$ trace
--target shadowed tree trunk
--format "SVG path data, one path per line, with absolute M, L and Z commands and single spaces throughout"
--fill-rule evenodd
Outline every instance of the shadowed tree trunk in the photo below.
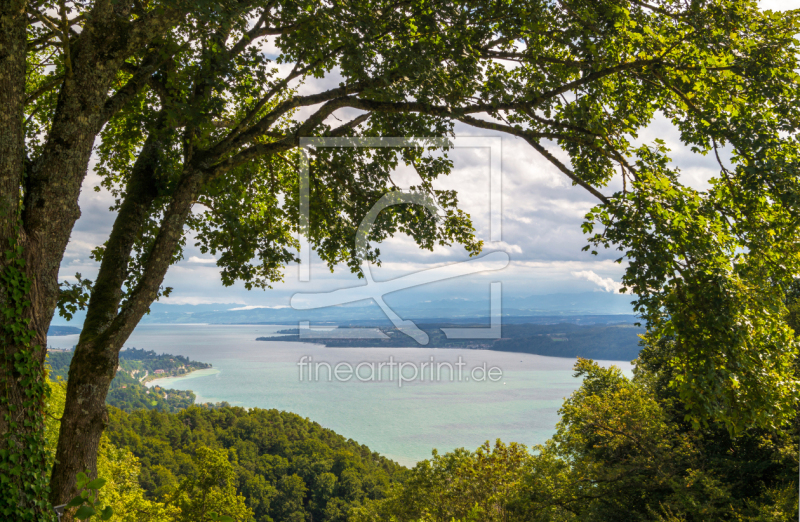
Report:
M 11 479 L 0 486 L 0 494 L 13 512 L 34 519 L 46 511 L 46 484 L 40 480 L 46 471 L 46 460 L 36 452 L 45 450 L 36 440 L 42 430 L 40 423 L 45 398 L 42 390 L 47 331 L 59 298 L 59 268 L 74 225 L 80 215 L 78 200 L 96 136 L 106 121 L 142 88 L 152 73 L 163 61 L 165 55 L 157 53 L 146 55 L 132 78 L 109 97 L 109 91 L 124 61 L 172 25 L 180 14 L 176 12 L 161 12 L 159 16 L 142 17 L 134 23 L 120 23 L 120 5 L 104 1 L 95 3 L 78 39 L 76 32 L 67 44 L 64 38 L 57 45 L 64 48 L 64 80 L 56 85 L 58 96 L 45 142 L 34 161 L 25 158 L 24 118 L 29 17 L 35 8 L 22 1 L 9 1 L 0 3 L 0 254 L 0 265 L 4 278 L 0 287 L 0 302 L 3 308 L 3 359 L 0 363 L 0 376 L 4 398 L 0 403 L 0 450 L 16 459 L 16 465 L 22 465 L 22 475 L 0 471 Z M 8 249 L 13 245 L 19 246 L 15 267 L 21 267 L 30 287 L 22 288 L 10 282 Z M 18 330 L 19 320 L 27 321 L 26 329 L 33 334 L 11 334 L 8 329 L 13 326 Z
M 24 119 L 27 28 L 26 1 L 4 1 L 0 6 L 0 270 L 2 277 L 0 288 L 2 360 L 0 367 L 0 453 L 0 474 L 4 478 L 0 493 L 3 498 L 0 507 L 33 517 L 39 516 L 47 508 L 36 500 L 42 496 L 34 489 L 45 484 L 45 466 L 42 430 L 44 396 L 35 392 L 37 383 L 40 387 L 44 377 L 41 371 L 45 355 L 45 349 L 32 350 L 32 346 L 44 347 L 49 316 L 36 314 L 42 307 L 42 281 L 36 277 L 40 259 L 28 249 L 25 231 L 20 229 L 20 189 L 27 165 L 24 150 Z M 22 320 L 36 332 L 32 340 L 17 330 Z M 21 464 L 13 460 L 27 453 L 32 462 L 23 463 L 22 472 L 11 472 Z M 25 279 L 34 283 L 30 289 L 21 288 L 10 282 L 20 283 Z M 18 264 L 20 253 L 25 266 Z M 22 273 L 15 276 L 14 269 L 21 269 Z M 16 246 L 20 249 L 17 254 L 11 252 Z M 30 301 L 33 305 L 23 306 L 25 301 Z
M 182 235 L 182 228 L 197 190 L 197 177 L 188 173 L 176 189 L 176 196 L 166 215 L 168 225 L 157 238 L 148 262 L 148 270 L 121 311 L 122 287 L 128 277 L 128 267 L 133 247 L 159 193 L 158 167 L 162 144 L 157 133 L 151 133 L 145 143 L 135 165 L 126 191 L 127 195 L 115 220 L 92 293 L 86 318 L 69 372 L 67 396 L 51 483 L 51 499 L 53 503 L 63 502 L 73 494 L 76 474 L 81 471 L 96 469 L 97 447 L 107 420 L 105 399 L 117 369 L 119 350 L 155 298 Z

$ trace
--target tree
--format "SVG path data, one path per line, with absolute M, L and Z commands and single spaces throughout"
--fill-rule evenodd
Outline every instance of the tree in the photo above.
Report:
M 168 506 L 156 501 L 145 499 L 145 493 L 139 483 L 140 463 L 130 450 L 116 447 L 104 436 L 101 440 L 98 456 L 98 474 L 107 479 L 100 492 L 99 500 L 103 505 L 111 507 L 114 515 L 110 518 L 110 522 L 155 522 L 176 519 L 181 511 L 174 505 Z M 55 456 L 59 429 L 59 423 L 64 410 L 66 394 L 66 382 L 60 380 L 49 383 L 50 392 L 47 404 L 45 432 L 46 450 L 48 457 L 48 466 L 52 467 Z
M 782 282 L 798 273 L 797 222 L 796 14 L 761 13 L 754 1 L 714 0 L 686 4 L 669 1 L 453 2 L 357 0 L 342 2 L 227 0 L 223 2 L 77 0 L 56 2 L 5 1 L 0 12 L 0 94 L 3 133 L 0 139 L 2 282 L 4 357 L 0 372 L 6 391 L 0 404 L 2 471 L 12 477 L 3 487 L 4 512 L 29 520 L 44 511 L 46 457 L 42 449 L 43 363 L 47 327 L 57 306 L 64 315 L 87 305 L 86 320 L 71 368 L 56 463 L 50 481 L 50 500 L 58 504 L 72 495 L 77 471 L 94 468 L 105 417 L 104 399 L 116 367 L 119 349 L 153 301 L 168 291 L 161 282 L 190 234 L 219 260 L 225 285 L 241 279 L 249 287 L 268 287 L 295 256 L 294 232 L 303 230 L 326 263 L 347 262 L 357 273 L 363 260 L 378 261 L 378 249 L 354 247 L 357 227 L 371 205 L 392 189 L 390 171 L 400 161 L 413 165 L 421 176 L 417 192 L 440 205 L 439 219 L 429 220 L 423 208 L 403 204 L 382 212 L 368 239 L 378 241 L 398 231 L 408 232 L 423 247 L 459 241 L 473 255 L 480 249 L 453 193 L 433 190 L 433 179 L 450 171 L 447 156 L 427 155 L 423 149 L 312 149 L 310 224 L 297 213 L 299 142 L 305 136 L 449 136 L 455 122 L 518 136 L 601 202 L 584 227 L 596 245 L 620 248 L 628 266 L 624 282 L 633 293 L 653 338 L 673 343 L 674 386 L 696 423 L 722 418 L 731 431 L 786 422 L 798 393 L 791 362 L 796 349 L 784 319 Z M 117 196 L 116 218 L 108 241 L 94 252 L 101 266 L 96 280 L 59 287 L 58 268 L 78 213 L 78 197 L 95 143 L 105 187 Z M 663 145 L 637 147 L 634 137 L 660 113 L 673 122 L 688 148 L 720 158 L 720 177 L 703 193 L 682 185 Z M 335 71 L 342 77 L 339 87 L 301 96 L 292 83 Z M 268 36 L 279 51 L 275 61 L 260 54 L 258 45 Z M 601 191 L 614 176 L 623 178 L 623 191 L 609 196 Z M 571 165 L 561 162 L 545 147 L 549 140 L 568 153 Z M 336 113 L 352 115 L 338 126 Z M 719 150 L 731 149 L 730 165 Z
M 457 521 L 498 521 L 517 520 L 510 511 L 520 482 L 526 471 L 530 456 L 525 446 L 514 443 L 507 445 L 498 440 L 493 448 L 488 441 L 474 452 L 462 448 L 440 456 L 435 450 L 432 459 L 419 462 L 411 471 L 407 480 L 393 491 L 387 499 L 373 502 L 356 512 L 355 520 L 360 521 L 384 520 L 446 522 Z
M 401 481 L 406 469 L 358 444 L 295 414 L 273 410 L 245 409 L 237 407 L 219 407 L 212 409 L 194 406 L 176 413 L 139 409 L 129 414 L 110 407 L 110 423 L 104 435 L 114 446 L 131 452 L 140 462 L 139 480 L 147 499 L 160 504 L 169 503 L 182 479 L 198 477 L 195 448 L 202 446 L 235 453 L 229 460 L 235 474 L 236 492 L 244 497 L 256 520 L 349 520 L 352 512 L 368 501 L 383 498 L 392 484 Z
M 179 508 L 174 505 L 166 505 L 145 498 L 144 491 L 137 480 L 141 469 L 137 458 L 127 449 L 118 448 L 111 444 L 103 436 L 98 454 L 98 475 L 108 480 L 101 493 L 100 500 L 113 509 L 114 516 L 110 520 L 114 522 L 158 522 L 168 520 L 177 520 L 181 517 Z
M 180 509 L 179 514 L 174 518 L 175 522 L 210 522 L 225 517 L 237 522 L 243 522 L 252 518 L 252 511 L 246 506 L 244 497 L 236 493 L 235 474 L 226 451 L 201 447 L 196 450 L 196 460 L 197 476 L 185 479 L 178 488 L 173 501 Z
M 537 449 L 528 475 L 521 481 L 517 505 L 520 513 L 536 514 L 529 520 L 610 520 L 623 517 L 627 520 L 787 520 L 797 518 L 797 462 L 798 444 L 795 429 L 790 424 L 780 429 L 751 428 L 732 437 L 721 421 L 700 428 L 685 420 L 685 407 L 664 373 L 670 367 L 656 360 L 662 351 L 645 352 L 633 379 L 626 379 L 616 367 L 603 368 L 590 361 L 580 360 L 574 369 L 584 380 L 581 387 L 565 403 L 560 412 L 562 416 L 553 439 Z
M 275 520 L 285 520 L 289 522 L 303 522 L 306 518 L 303 503 L 304 498 L 306 495 L 306 487 L 304 481 L 296 474 L 291 475 L 283 475 L 277 485 L 278 493 L 271 509 Z
M 487 443 L 475 452 L 461 449 L 417 463 L 404 481 L 394 486 L 385 499 L 372 500 L 354 511 L 355 521 L 397 520 L 401 522 L 494 520 L 535 522 L 556 521 L 675 521 L 728 520 L 767 521 L 792 520 L 798 516 L 797 429 L 789 425 L 780 430 L 753 428 L 732 437 L 722 422 L 699 428 L 684 420 L 685 410 L 675 390 L 664 385 L 669 383 L 652 359 L 638 368 L 633 379 L 627 379 L 617 367 L 604 368 L 591 361 L 580 359 L 575 367 L 576 375 L 583 378 L 582 385 L 564 403 L 555 435 L 546 444 L 527 449 L 523 446 L 498 442 L 492 450 Z

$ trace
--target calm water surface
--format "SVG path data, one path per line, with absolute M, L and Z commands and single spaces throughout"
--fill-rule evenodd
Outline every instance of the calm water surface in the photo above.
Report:
M 529 446 L 542 443 L 553 434 L 561 403 L 580 383 L 572 374 L 573 359 L 567 359 L 481 350 L 461 350 L 422 348 L 332 348 L 306 343 L 255 341 L 256 337 L 268 335 L 287 327 L 263 325 L 142 325 L 136 329 L 126 346 L 186 356 L 194 360 L 212 363 L 214 370 L 194 373 L 186 377 L 158 380 L 162 387 L 194 390 L 200 402 L 228 402 L 237 406 L 268 408 L 290 411 L 312 420 L 405 465 L 430 457 L 433 447 L 443 452 L 460 447 L 474 449 L 487 440 L 515 441 Z M 326 370 L 321 366 L 321 381 L 309 382 L 308 373 L 301 382 L 298 363 L 302 356 L 310 356 L 314 362 L 327 362 L 333 367 L 341 361 L 354 366 L 362 362 L 388 362 L 391 356 L 396 362 L 418 363 L 431 361 L 455 363 L 464 361 L 462 382 L 450 381 L 446 370 L 440 382 L 416 381 L 399 387 L 397 380 L 362 382 L 354 378 L 347 382 L 328 381 Z M 502 369 L 502 379 L 497 382 L 467 382 L 470 369 L 484 364 Z M 55 347 L 70 347 L 77 343 L 77 335 L 48 338 L 48 345 Z M 616 365 L 629 374 L 632 366 L 627 362 L 607 362 Z M 364 367 L 361 376 L 369 376 L 369 367 Z

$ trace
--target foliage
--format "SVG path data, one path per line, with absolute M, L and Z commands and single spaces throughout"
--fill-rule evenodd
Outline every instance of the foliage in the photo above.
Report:
M 84 310 L 88 304 L 92 286 L 92 281 L 87 279 L 83 279 L 80 273 L 75 274 L 76 283 L 72 283 L 68 281 L 62 282 L 57 305 L 59 315 L 69 321 L 74 317 L 75 313 L 79 310 Z
M 115 446 L 109 442 L 108 437 L 102 437 L 98 455 L 98 476 L 103 478 L 101 488 L 97 487 L 93 493 L 87 491 L 85 496 L 78 497 L 72 507 L 82 505 L 103 512 L 99 507 L 110 508 L 104 513 L 111 513 L 107 519 L 113 522 L 180 522 L 185 519 L 179 506 L 155 501 L 146 498 L 146 493 L 139 483 L 141 467 L 139 460 L 128 449 Z M 63 412 L 66 393 L 66 383 L 60 380 L 49 382 L 51 389 L 47 406 L 47 419 L 45 433 L 49 461 L 48 471 L 52 466 L 59 427 L 60 416 Z M 83 482 L 82 488 L 91 489 L 90 486 L 98 486 L 98 482 L 91 481 L 83 474 L 79 479 L 79 484 Z M 230 509 L 224 502 L 218 502 L 218 509 Z M 234 511 L 241 508 L 235 501 L 231 507 Z M 91 503 L 86 501 L 91 497 Z
M 109 506 L 104 506 L 99 497 L 99 490 L 107 483 L 106 479 L 102 478 L 91 479 L 86 473 L 80 472 L 77 476 L 77 484 L 80 494 L 67 503 L 66 508 L 77 508 L 74 513 L 75 518 L 79 520 L 88 520 L 98 514 L 100 520 L 109 520 L 113 515 L 113 509 Z
M 123 384 L 111 389 L 107 397 L 107 404 L 129 412 L 138 409 L 155 409 L 161 411 L 175 412 L 193 405 L 195 400 L 195 394 L 190 390 L 165 389 L 159 386 L 153 386 L 148 388 L 135 380 L 129 384 Z
M 98 476 L 107 478 L 106 484 L 100 495 L 100 500 L 113 509 L 112 522 L 160 522 L 177 520 L 180 514 L 179 508 L 150 500 L 145 497 L 145 492 L 138 482 L 141 466 L 138 459 L 127 449 L 114 446 L 104 437 L 101 441 L 101 446 L 98 451 Z
M 675 18 L 677 24 L 666 18 L 660 31 L 652 33 L 656 47 L 669 46 L 676 60 L 710 72 L 702 81 L 695 82 L 691 72 L 665 71 L 660 65 L 652 70 L 654 81 L 668 87 L 666 92 L 651 91 L 641 106 L 648 121 L 658 110 L 678 128 L 683 146 L 700 155 L 712 154 L 719 164 L 719 174 L 703 192 L 682 184 L 679 169 L 670 165 L 670 152 L 660 139 L 652 146 L 626 145 L 623 171 L 632 173 L 630 191 L 616 194 L 588 215 L 585 230 L 592 233 L 595 224 L 604 228 L 589 239 L 594 246 L 619 248 L 628 264 L 623 284 L 638 297 L 637 308 L 647 322 L 651 342 L 671 344 L 674 386 L 686 406 L 686 414 L 698 423 L 723 421 L 733 434 L 751 426 L 772 427 L 788 421 L 793 415 L 798 382 L 790 373 L 798 350 L 785 321 L 782 287 L 774 281 L 788 282 L 800 272 L 798 252 L 798 153 L 796 100 L 798 89 L 796 55 L 797 13 L 760 12 L 751 2 L 715 2 Z M 634 12 L 614 14 L 618 23 L 625 23 Z M 784 45 L 788 52 L 768 52 L 771 45 Z M 702 34 L 707 43 L 695 47 L 690 43 Z M 651 32 L 640 36 L 647 41 Z
M 777 428 L 751 428 L 733 435 L 721 420 L 703 427 L 686 420 L 686 405 L 673 385 L 670 345 L 653 347 L 647 339 L 631 379 L 625 378 L 617 367 L 603 368 L 589 360 L 579 359 L 575 375 L 584 378 L 580 388 L 565 401 L 555 436 L 530 454 L 522 450 L 500 476 L 490 467 L 475 466 L 487 456 L 488 445 L 473 453 L 462 449 L 418 464 L 403 485 L 394 489 L 387 499 L 371 503 L 359 511 L 359 520 L 437 521 L 488 519 L 485 508 L 476 519 L 469 509 L 476 491 L 489 495 L 486 484 L 509 486 L 499 498 L 499 510 L 508 521 L 595 521 L 620 520 L 698 521 L 709 520 L 764 521 L 794 520 L 798 515 L 798 457 L 800 434 L 800 419 L 795 405 L 794 423 Z M 792 313 L 798 302 L 800 283 L 796 280 L 786 288 L 788 310 Z M 798 323 L 791 316 L 787 322 L 795 329 Z M 498 441 L 495 452 L 504 448 Z
M 106 187 L 123 200 L 140 156 L 135 153 L 148 139 L 159 140 L 157 195 L 135 244 L 126 288 L 134 288 L 141 278 L 170 198 L 191 154 L 206 154 L 207 175 L 195 199 L 205 209 L 186 218 L 201 250 L 216 255 L 224 283 L 266 288 L 282 277 L 282 266 L 297 259 L 294 233 L 305 230 L 319 256 L 331 266 L 344 262 L 359 275 L 364 261 L 380 262 L 376 242 L 400 232 L 409 233 L 422 248 L 459 241 L 471 255 L 479 251 L 468 217 L 458 210 L 456 193 L 435 190 L 433 182 L 450 171 L 450 160 L 420 148 L 314 148 L 310 150 L 310 222 L 301 222 L 297 166 L 305 160 L 294 147 L 302 129 L 317 137 L 335 132 L 321 121 L 340 107 L 369 110 L 369 119 L 341 131 L 350 136 L 450 135 L 454 121 L 519 136 L 603 202 L 588 215 L 585 229 L 593 246 L 620 249 L 627 266 L 624 283 L 635 295 L 651 339 L 674 342 L 675 386 L 687 406 L 685 414 L 700 424 L 722 419 L 732 432 L 788 422 L 800 389 L 790 373 L 797 349 L 784 320 L 780 284 L 800 273 L 798 185 L 796 13 L 762 12 L 754 1 L 717 1 L 685 6 L 672 2 L 607 4 L 594 2 L 450 3 L 407 9 L 371 2 L 303 8 L 290 3 L 273 16 L 303 29 L 280 34 L 277 60 L 305 68 L 301 76 L 320 76 L 335 66 L 357 94 L 323 97 L 316 131 L 296 119 L 295 108 L 308 102 L 280 82 L 265 56 L 251 51 L 235 56 L 221 43 L 177 50 L 157 76 L 159 84 L 138 94 L 102 129 L 99 167 Z M 704 192 L 685 186 L 663 141 L 641 147 L 636 137 L 661 115 L 680 132 L 682 146 L 699 155 L 713 154 L 719 161 L 719 175 Z M 392 190 L 391 171 L 402 162 L 416 169 L 422 182 L 413 189 L 442 208 L 436 220 L 425 219 L 426 210 L 402 204 L 382 212 L 363 247 L 356 246 L 357 228 L 373 203 Z M 242 20 L 212 18 L 220 34 L 246 37 Z M 546 139 L 557 143 L 569 156 L 570 166 L 560 163 L 541 145 Z M 624 189 L 608 197 L 598 191 L 621 173 Z M 328 41 L 330 55 L 308 52 L 309 41 L 321 50 Z M 172 249 L 172 261 L 181 258 L 181 242 Z M 340 32 L 351 22 L 362 30 Z M 494 117 L 495 122 L 473 116 L 482 112 Z M 197 96 L 196 85 L 204 85 L 204 96 Z M 244 136 L 258 144 L 245 147 Z
M 407 472 L 361 447 L 292 414 L 220 406 L 214 410 L 192 408 L 177 415 L 142 411 L 128 415 L 113 409 L 109 436 L 121 449 L 104 440 L 100 467 L 116 478 L 122 469 L 130 469 L 125 480 L 136 502 L 106 501 L 121 513 L 132 513 L 137 504 L 161 510 L 161 519 L 178 521 L 227 516 L 245 518 L 249 512 L 258 520 L 350 520 L 361 522 L 384 520 L 431 522 L 502 521 L 684 520 L 781 521 L 797 517 L 798 422 L 776 429 L 751 428 L 734 436 L 722 422 L 700 427 L 685 419 L 686 406 L 672 385 L 669 346 L 644 345 L 632 379 L 627 378 L 615 367 L 604 368 L 583 358 L 574 367 L 583 384 L 565 401 L 555 436 L 531 452 L 519 444 L 486 444 L 474 452 L 461 449 L 423 461 Z M 788 310 L 793 314 L 798 301 L 800 283 L 795 281 L 786 289 Z M 53 402 L 64 396 L 62 383 L 53 385 Z M 140 472 L 138 460 L 130 451 L 136 452 L 144 462 Z M 109 446 L 119 456 L 109 459 Z M 115 469 L 108 466 L 113 461 L 123 461 Z M 790 316 L 788 322 L 794 329 L 798 323 Z
M 412 470 L 402 487 L 396 489 L 388 499 L 371 503 L 356 512 L 355 521 L 362 522 L 383 520 L 441 522 L 464 521 L 500 522 L 510 520 L 513 514 L 510 510 L 520 482 L 524 476 L 530 456 L 524 446 L 514 443 L 507 445 L 498 440 L 493 448 L 488 442 L 473 452 L 461 448 L 441 456 L 434 450 L 432 459 L 420 462 Z
M 244 497 L 246 507 L 257 521 L 282 520 L 349 520 L 352 512 L 365 502 L 385 497 L 392 483 L 402 479 L 405 469 L 357 444 L 294 414 L 269 410 L 222 407 L 211 409 L 193 407 L 175 414 L 141 410 L 128 414 L 112 408 L 107 433 L 111 444 L 133 452 L 141 464 L 139 481 L 149 500 L 167 503 L 177 495 L 184 499 L 177 504 L 191 513 L 216 510 L 212 499 Z M 219 489 L 208 497 L 209 503 L 203 504 L 197 495 L 188 491 L 203 487 L 212 476 L 221 477 Z M 233 516 L 241 511 L 219 509 L 216 514 Z
M 171 501 L 179 507 L 181 513 L 175 522 L 203 522 L 219 520 L 228 522 L 249 520 L 253 514 L 252 510 L 246 506 L 244 497 L 236 491 L 234 469 L 229 460 L 228 452 L 224 450 L 214 450 L 204 447 L 198 447 L 195 453 L 194 462 L 196 473 L 193 477 L 188 477 L 182 481 Z
M 659 378 L 648 370 L 638 369 L 633 381 L 623 376 L 617 367 L 603 368 L 588 360 L 578 360 L 575 373 L 584 379 L 580 388 L 564 403 L 556 434 L 549 442 L 530 451 L 515 444 L 506 446 L 498 441 L 493 450 L 486 444 L 474 452 L 462 449 L 418 463 L 403 484 L 394 488 L 386 499 L 368 503 L 357 511 L 355 519 L 363 522 L 383 520 L 434 522 L 501 520 L 506 521 L 703 521 L 707 520 L 776 521 L 792 520 L 798 515 L 798 439 L 796 431 L 753 429 L 733 437 L 722 423 L 699 429 L 683 420 L 682 406 L 673 389 L 659 386 Z
M 46 496 L 48 492 L 47 477 L 44 468 L 47 462 L 44 434 L 45 421 L 44 404 L 48 396 L 47 380 L 39 362 L 44 347 L 36 343 L 36 333 L 31 327 L 30 306 L 30 293 L 32 282 L 25 272 L 24 253 L 15 236 L 10 242 L 9 250 L 3 250 L 3 261 L 0 273 L 4 294 L 0 309 L 2 313 L 2 330 L 0 334 L 4 367 L 0 373 L 0 414 L 4 415 L 0 423 L 3 428 L 0 450 L 0 486 L 6 494 L 0 495 L 0 515 L 22 521 L 41 520 L 42 513 L 47 513 Z M 24 394 L 16 404 L 9 400 L 12 393 L 11 380 L 20 387 L 15 392 Z M 10 347 L 22 347 L 15 352 Z
M 195 396 L 191 390 L 166 389 L 156 385 L 149 388 L 142 383 L 145 376 L 153 378 L 155 370 L 163 370 L 167 376 L 181 375 L 195 370 L 209 368 L 210 364 L 190 360 L 183 356 L 177 356 L 132 348 L 120 352 L 119 368 L 112 382 L 106 400 L 108 404 L 127 411 L 143 408 L 174 412 L 194 404 Z M 58 379 L 66 379 L 74 352 L 48 351 L 47 362 L 51 378 Z
M 481 250 L 468 216 L 459 210 L 455 192 L 437 190 L 433 182 L 450 171 L 450 159 L 431 148 L 310 148 L 308 158 L 297 148 L 305 137 L 451 136 L 455 122 L 519 136 L 569 178 L 603 202 L 586 217 L 591 246 L 619 248 L 627 265 L 624 283 L 636 296 L 649 333 L 647 342 L 682 407 L 676 409 L 697 433 L 723 425 L 733 439 L 757 428 L 776 434 L 793 420 L 800 388 L 795 370 L 797 348 L 785 319 L 785 286 L 800 273 L 798 203 L 798 13 L 761 12 L 755 0 L 653 1 L 415 1 L 357 0 L 345 2 L 267 1 L 45 2 L 5 6 L 0 34 L 4 47 L 0 91 L 16 93 L 5 99 L 7 161 L 0 173 L 5 201 L 30 240 L 14 244 L 4 271 L 4 381 L 9 390 L 21 375 L 22 394 L 0 401 L 4 423 L 22 414 L 20 441 L 4 433 L 1 462 L 5 476 L 21 477 L 23 486 L 3 495 L 5 514 L 29 518 L 43 508 L 41 413 L 46 391 L 39 348 L 32 344 L 31 324 L 45 328 L 58 304 L 66 315 L 89 303 L 65 415 L 61 456 L 90 461 L 103 424 L 77 429 L 79 418 L 100 418 L 119 348 L 154 300 L 170 291 L 162 286 L 167 269 L 181 258 L 188 238 L 217 258 L 224 283 L 264 289 L 282 278 L 282 268 L 297 258 L 296 234 L 303 231 L 326 264 L 345 263 L 358 274 L 364 261 L 379 262 L 377 242 L 404 231 L 422 248 L 460 243 L 471 256 Z M 94 250 L 101 267 L 96 280 L 58 288 L 57 271 L 78 214 L 78 197 L 94 150 L 103 186 L 115 196 L 118 216 L 108 242 Z M 685 148 L 718 158 L 720 173 L 705 191 L 684 186 L 663 142 L 641 147 L 637 137 L 661 115 L 674 124 Z M 391 172 L 404 162 L 421 178 L 413 191 L 439 206 L 434 219 L 418 205 L 399 205 L 383 211 L 361 247 L 358 227 L 371 205 L 394 189 Z M 309 223 L 301 215 L 297 166 L 307 159 L 310 167 Z M 302 95 L 293 85 L 337 72 L 339 87 Z M 51 482 L 54 496 L 64 497 L 73 480 L 56 471 Z M 624 386 L 625 396 L 644 412 L 655 407 Z M 334 112 L 350 108 L 364 113 L 337 126 Z M 624 189 L 609 197 L 601 191 L 619 175 Z M 567 166 L 546 148 L 553 142 L 570 157 Z M 276 54 L 268 56 L 259 47 L 268 36 Z M 95 393 L 77 406 L 77 389 Z M 4 229 L 1 241 L 21 235 Z

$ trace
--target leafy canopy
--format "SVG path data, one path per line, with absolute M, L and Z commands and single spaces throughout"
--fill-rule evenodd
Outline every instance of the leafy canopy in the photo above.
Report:
M 686 4 L 678 1 L 531 1 L 391 2 L 361 0 L 324 3 L 302 1 L 193 3 L 190 11 L 180 2 L 151 2 L 119 14 L 133 23 L 157 16 L 175 21 L 156 38 L 126 58 L 112 90 L 124 98 L 101 132 L 98 169 L 121 210 L 133 200 L 140 168 L 153 195 L 134 240 L 122 292 L 149 301 L 164 275 L 148 277 L 149 268 L 165 256 L 177 262 L 191 233 L 202 249 L 217 256 L 225 285 L 240 280 L 248 287 L 266 287 L 282 277 L 282 267 L 296 259 L 295 235 L 303 225 L 297 212 L 299 139 L 308 136 L 450 136 L 455 122 L 519 137 L 601 202 L 584 224 L 593 247 L 618 248 L 627 267 L 624 282 L 648 326 L 650 339 L 672 343 L 673 383 L 694 422 L 723 419 L 731 432 L 787 422 L 799 391 L 790 365 L 797 349 L 784 320 L 783 287 L 798 274 L 797 77 L 797 14 L 761 11 L 755 1 L 711 0 Z M 345 261 L 357 273 L 363 260 L 378 261 L 379 249 L 354 247 L 357 228 L 370 206 L 393 188 L 390 173 L 400 161 L 412 165 L 421 177 L 414 189 L 437 203 L 441 211 L 433 221 L 423 209 L 406 204 L 383 212 L 369 238 L 375 242 L 399 231 L 410 233 L 421 247 L 461 242 L 472 255 L 480 250 L 467 216 L 458 210 L 455 193 L 436 191 L 432 181 L 450 171 L 448 157 L 418 149 L 317 149 L 311 151 L 311 221 L 307 232 L 316 251 L 330 265 Z M 59 51 L 52 27 L 31 25 L 28 124 L 28 154 L 34 159 L 58 107 L 58 78 L 70 79 L 69 54 Z M 683 147 L 719 160 L 719 174 L 704 191 L 686 186 L 663 141 L 641 145 L 639 135 L 662 116 L 679 131 Z M 301 84 L 336 73 L 340 86 L 310 94 Z M 73 4 L 75 28 L 90 25 L 93 4 Z M 176 244 L 158 248 L 158 236 L 169 237 L 172 219 L 187 225 Z M 623 191 L 603 194 L 610 181 L 622 177 Z M 563 163 L 550 150 L 555 143 L 570 159 Z M 100 261 L 109 255 L 101 246 L 94 255 Z

